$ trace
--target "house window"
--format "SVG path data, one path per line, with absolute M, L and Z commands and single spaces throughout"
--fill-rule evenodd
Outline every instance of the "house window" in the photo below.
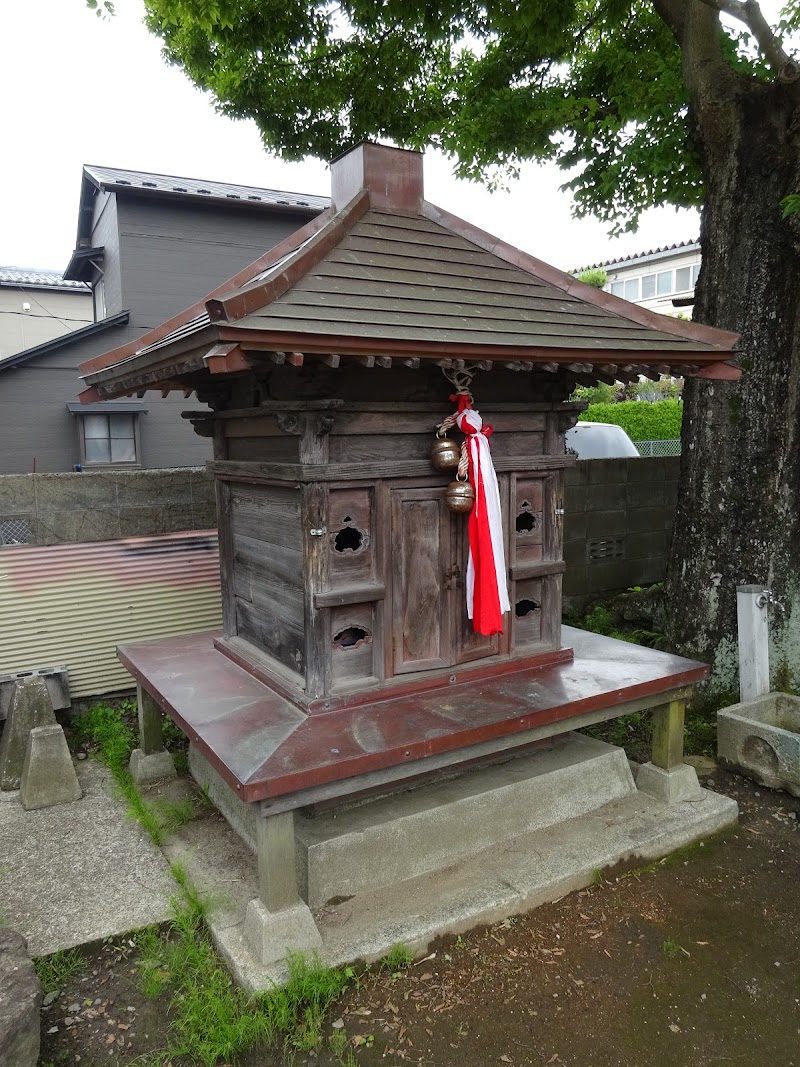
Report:
M 692 268 L 689 266 L 676 268 L 676 292 L 685 292 L 691 290 L 692 286 Z
M 656 286 L 658 295 L 665 295 L 670 294 L 673 290 L 673 273 L 670 269 L 669 271 L 659 272 L 656 276 Z
M 72 402 L 67 404 L 67 409 L 77 420 L 79 444 L 79 465 L 88 467 L 109 466 L 139 466 L 143 463 L 140 436 L 140 416 L 147 414 L 147 405 L 136 401 L 84 403 Z
M 611 294 L 620 297 L 624 297 L 625 293 L 625 283 L 621 281 L 616 281 L 611 283 Z
M 132 414 L 92 414 L 81 417 L 83 444 L 82 462 L 88 465 L 103 464 L 134 464 L 138 462 L 136 426 L 136 416 Z
M 94 316 L 95 321 L 100 321 L 106 317 L 106 308 L 104 284 L 104 279 L 101 275 L 95 282 L 93 288 L 93 294 Z
M 635 301 L 639 299 L 639 277 L 626 280 L 624 284 L 624 298 L 630 301 Z

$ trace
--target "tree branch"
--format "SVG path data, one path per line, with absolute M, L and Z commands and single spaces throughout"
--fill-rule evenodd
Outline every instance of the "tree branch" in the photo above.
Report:
M 775 35 L 764 16 L 757 0 L 700 0 L 700 2 L 717 11 L 726 13 L 744 24 L 754 36 L 763 55 L 780 80 L 786 82 L 792 82 L 800 78 L 800 67 L 786 52 L 780 39 Z

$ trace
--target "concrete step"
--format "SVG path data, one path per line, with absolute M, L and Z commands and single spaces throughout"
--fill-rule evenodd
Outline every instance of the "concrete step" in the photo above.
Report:
M 458 776 L 313 817 L 295 816 L 300 893 L 313 909 L 336 899 L 448 868 L 491 847 L 574 818 L 637 792 L 624 751 L 583 735 L 569 734 L 557 740 L 553 746 L 500 764 L 474 769 Z

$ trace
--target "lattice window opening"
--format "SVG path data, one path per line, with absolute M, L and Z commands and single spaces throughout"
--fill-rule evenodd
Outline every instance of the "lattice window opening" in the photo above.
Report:
M 592 539 L 587 541 L 587 562 L 599 562 L 613 560 L 620 560 L 625 558 L 625 542 L 624 537 L 604 539 Z
M 541 604 L 532 598 L 522 598 L 515 603 L 515 616 L 518 618 L 526 618 L 533 615 L 538 611 L 541 611 Z
M 333 644 L 336 648 L 347 651 L 360 647 L 366 644 L 370 644 L 372 640 L 372 635 L 366 628 L 354 625 L 342 629 L 335 634 L 333 638 Z
M 332 542 L 333 550 L 340 554 L 356 554 L 365 548 L 368 540 L 367 534 L 353 524 L 353 518 L 346 514 L 342 520 L 342 526 L 333 537 Z
M 30 544 L 32 541 L 32 532 L 28 523 L 22 519 L 10 519 L 0 521 L 0 545 L 7 546 L 25 544 Z
M 522 537 L 532 534 L 540 525 L 541 521 L 539 517 L 532 509 L 531 503 L 527 500 L 523 500 L 520 505 L 520 509 L 515 520 L 515 527 L 517 536 Z

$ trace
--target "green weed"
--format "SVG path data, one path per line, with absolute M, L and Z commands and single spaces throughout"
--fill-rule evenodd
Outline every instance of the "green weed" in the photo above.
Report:
M 408 967 L 413 963 L 414 957 L 413 952 L 404 944 L 399 942 L 392 945 L 388 952 L 381 962 L 382 967 L 392 972 L 399 971 Z
M 59 951 L 48 956 L 40 957 L 34 961 L 35 968 L 45 994 L 59 990 L 65 986 L 83 970 L 85 963 L 83 956 L 77 949 Z
M 664 955 L 669 959 L 677 959 L 690 954 L 678 943 L 671 939 L 667 939 L 662 942 L 661 948 Z

